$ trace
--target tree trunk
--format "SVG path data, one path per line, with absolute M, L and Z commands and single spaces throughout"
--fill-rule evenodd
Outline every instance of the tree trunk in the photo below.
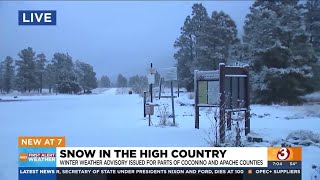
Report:
M 41 72 L 40 79 L 40 93 L 42 93 L 43 83 L 43 76 Z

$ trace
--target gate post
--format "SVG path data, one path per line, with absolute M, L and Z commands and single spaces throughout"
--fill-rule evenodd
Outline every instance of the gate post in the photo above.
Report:
M 198 88 L 197 84 L 198 80 L 197 81 L 198 76 L 197 78 L 197 72 L 199 71 L 195 70 L 194 73 L 194 88 L 195 104 L 194 103 L 195 111 L 195 128 L 198 129 L 199 129 L 199 113 L 198 100 L 199 102 L 198 95 Z
M 250 132 L 250 95 L 249 78 L 249 66 L 246 66 L 245 69 L 247 77 L 245 79 L 245 89 L 246 87 L 245 96 L 245 103 L 247 110 L 245 112 L 245 135 L 249 134 Z
M 147 99 L 146 95 L 147 97 L 146 92 L 145 90 L 143 93 L 143 104 L 144 108 L 143 106 L 144 110 L 144 117 L 146 117 L 146 106 L 145 108 L 146 104 L 146 99 Z
M 219 71 L 220 75 L 219 76 L 220 100 L 220 105 L 219 110 L 220 112 L 219 117 L 220 115 L 219 127 L 219 131 L 220 143 L 224 143 L 225 141 L 225 104 L 226 106 L 225 101 L 225 65 L 224 63 L 220 63 L 219 66 Z

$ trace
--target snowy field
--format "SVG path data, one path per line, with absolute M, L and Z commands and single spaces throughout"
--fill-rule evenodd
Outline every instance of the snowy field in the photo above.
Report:
M 206 139 L 210 130 L 210 119 L 205 114 L 206 110 L 202 108 L 200 119 L 200 129 L 194 129 L 194 108 L 190 105 L 194 101 L 189 94 L 181 93 L 179 98 L 175 98 L 175 106 L 177 126 L 173 126 L 159 127 L 158 108 L 155 108 L 156 115 L 152 116 L 152 126 L 148 128 L 148 119 L 143 117 L 143 98 L 138 95 L 130 95 L 126 93 L 121 93 L 116 89 L 105 89 L 96 91 L 90 95 L 63 95 L 19 96 L 13 99 L 13 96 L 5 95 L 1 96 L 0 107 L 1 111 L 0 116 L 1 120 L 0 143 L 1 150 L 0 155 L 0 180 L 12 180 L 17 179 L 18 158 L 17 149 L 17 136 L 66 136 L 67 146 L 189 146 L 209 146 Z M 247 144 L 251 146 L 280 146 L 290 133 L 301 130 L 306 130 L 316 133 L 320 133 L 320 105 L 290 106 L 272 106 L 252 105 L 251 129 L 253 133 L 263 137 L 264 143 Z M 320 144 L 315 140 L 311 141 L 307 138 L 308 143 L 304 143 L 303 150 L 303 180 L 310 180 L 312 174 L 316 172 L 311 168 L 313 164 L 320 165 Z M 159 100 L 155 99 L 155 103 L 159 103 L 161 108 L 168 104 L 168 111 L 171 112 L 171 103 L 170 99 L 163 99 Z M 183 104 L 187 106 L 181 106 Z

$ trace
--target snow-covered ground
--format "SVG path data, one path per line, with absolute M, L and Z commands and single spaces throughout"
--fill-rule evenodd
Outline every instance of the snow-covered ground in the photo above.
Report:
M 0 97 L 0 120 L 0 145 L 1 149 L 0 156 L 0 180 L 10 180 L 17 179 L 18 158 L 17 149 L 17 136 L 24 136 L 33 135 L 37 136 L 62 135 L 66 136 L 67 146 L 208 146 L 206 139 L 210 130 L 211 120 L 205 115 L 206 109 L 201 109 L 200 125 L 200 129 L 194 129 L 194 109 L 191 105 L 194 101 L 189 94 L 181 93 L 179 98 L 175 98 L 175 109 L 177 126 L 173 126 L 159 127 L 159 108 L 155 108 L 156 115 L 152 116 L 152 126 L 148 128 L 148 119 L 143 117 L 143 98 L 138 95 L 130 95 L 126 93 L 121 93 L 116 89 L 96 90 L 97 94 L 83 95 L 53 95 L 31 96 L 18 96 L 17 98 L 7 95 Z M 308 130 L 316 133 L 320 133 L 320 105 L 292 106 L 272 106 L 252 105 L 251 131 L 263 137 L 264 143 L 249 144 L 253 146 L 261 146 L 280 145 L 289 134 L 297 130 Z M 313 164 L 320 165 L 320 148 L 317 143 L 312 145 L 303 147 L 303 180 L 310 180 L 311 174 L 315 172 L 311 168 Z M 155 103 L 159 104 L 163 108 L 167 103 L 169 113 L 171 113 L 171 103 L 170 99 L 154 99 Z

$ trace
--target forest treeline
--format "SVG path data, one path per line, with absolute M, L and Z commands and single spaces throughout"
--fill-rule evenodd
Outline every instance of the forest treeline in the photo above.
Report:
M 290 104 L 295 104 L 301 102 L 300 97 L 306 94 L 320 89 L 320 67 L 319 63 L 320 51 L 320 0 L 308 0 L 304 1 L 294 0 L 256 0 L 250 8 L 249 12 L 246 16 L 245 22 L 243 27 L 244 33 L 241 37 L 238 33 L 236 24 L 232 18 L 226 13 L 222 11 L 215 11 L 209 14 L 206 9 L 200 2 L 193 5 L 191 15 L 187 16 L 181 28 L 181 33 L 174 43 L 176 50 L 174 57 L 177 61 L 179 83 L 190 91 L 193 91 L 193 72 L 195 69 L 200 70 L 218 70 L 218 63 L 225 63 L 228 65 L 236 65 L 249 64 L 250 68 L 250 73 L 252 101 L 256 103 L 263 103 L 267 104 L 274 103 L 286 102 Z

